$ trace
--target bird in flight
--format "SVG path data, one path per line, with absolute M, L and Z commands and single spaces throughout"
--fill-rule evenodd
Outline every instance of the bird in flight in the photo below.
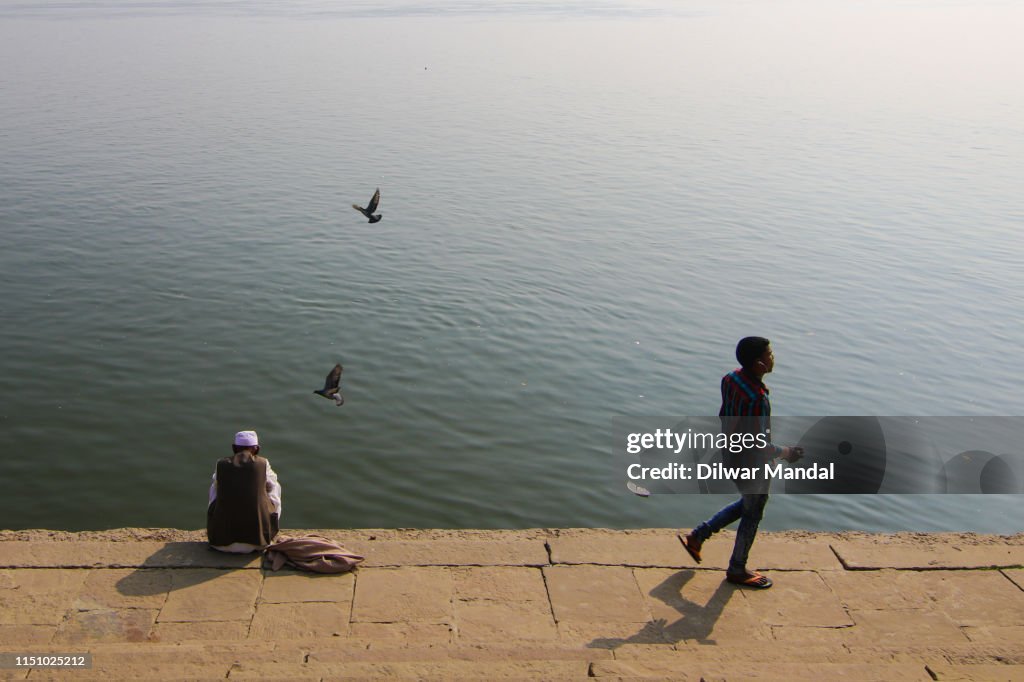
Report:
M 366 208 L 362 208 L 356 204 L 352 204 L 353 208 L 361 213 L 368 219 L 369 223 L 375 223 L 381 220 L 382 216 L 381 214 L 374 215 L 374 211 L 376 211 L 380 202 L 380 190 L 377 188 Z
M 339 389 L 340 379 L 343 369 L 340 363 L 335 365 L 331 371 L 327 376 L 323 388 L 313 392 L 317 394 L 329 399 L 333 399 L 338 407 L 344 403 L 344 398 Z

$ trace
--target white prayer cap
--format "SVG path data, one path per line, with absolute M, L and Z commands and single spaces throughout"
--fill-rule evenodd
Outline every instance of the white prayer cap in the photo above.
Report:
M 251 430 L 249 431 L 241 431 L 237 433 L 234 438 L 234 445 L 239 446 L 245 446 L 249 447 L 258 445 L 258 438 L 256 432 Z

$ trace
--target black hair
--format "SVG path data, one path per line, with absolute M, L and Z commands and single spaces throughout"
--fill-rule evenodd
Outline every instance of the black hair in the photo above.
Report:
M 245 453 L 241 459 L 242 462 L 249 462 L 254 455 L 258 454 L 259 449 L 259 445 L 247 446 L 232 444 L 233 453 L 237 455 L 241 453 Z
M 736 357 L 743 368 L 747 368 L 764 354 L 770 343 L 768 339 L 761 337 L 752 337 L 742 338 L 737 345 L 736 350 Z

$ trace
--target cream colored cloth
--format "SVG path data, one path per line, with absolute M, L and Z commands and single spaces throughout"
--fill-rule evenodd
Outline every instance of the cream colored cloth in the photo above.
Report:
M 279 535 L 276 540 L 265 548 L 265 554 L 272 570 L 276 571 L 286 564 L 302 570 L 323 573 L 342 573 L 351 570 L 364 560 L 363 556 L 353 553 L 341 546 L 321 536 L 313 535 L 294 537 Z
M 212 548 L 219 551 L 229 553 L 236 553 L 241 554 L 254 552 L 264 549 L 260 546 L 242 542 L 235 542 L 230 545 L 224 546 L 219 546 L 211 545 Z

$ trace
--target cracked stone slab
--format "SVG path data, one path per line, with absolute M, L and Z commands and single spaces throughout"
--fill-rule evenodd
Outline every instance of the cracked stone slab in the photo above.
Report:
M 71 569 L 2 569 L 0 575 L 0 625 L 59 625 L 68 611 L 74 608 L 74 601 L 86 577 L 86 571 Z
M 719 661 L 730 658 L 742 651 L 745 660 L 758 662 L 763 665 L 773 665 L 777 663 L 887 663 L 917 662 L 918 658 L 906 657 L 880 656 L 873 652 L 862 655 L 851 652 L 845 648 L 821 643 L 816 640 L 813 633 L 821 629 L 799 626 L 775 626 L 772 630 L 803 631 L 807 637 L 788 637 L 789 645 L 784 646 L 778 641 L 756 641 L 741 643 L 731 643 L 726 646 L 714 646 L 696 642 L 677 643 L 675 653 L 655 652 L 651 655 L 664 657 L 673 655 L 696 661 Z M 616 651 L 616 659 L 620 657 Z
M 1003 569 L 1002 573 L 1019 588 L 1024 592 L 1024 569 Z
M 140 608 L 161 609 L 171 588 L 171 569 L 89 569 L 85 580 L 78 594 L 75 605 L 79 610 L 130 608 Z
M 167 643 L 245 640 L 249 635 L 251 620 L 247 619 L 243 621 L 209 621 L 187 622 L 156 622 L 150 636 L 151 641 Z
M 320 574 L 301 571 L 282 570 L 277 572 L 266 572 L 259 601 L 269 603 L 310 602 L 338 602 L 348 604 L 352 601 L 356 578 L 353 573 L 333 574 Z
M 459 567 L 451 569 L 456 598 L 463 600 L 486 600 L 512 602 L 534 601 L 541 602 L 547 607 L 548 597 L 542 569 L 529 567 Z
M 602 659 L 611 659 L 613 655 L 611 651 L 566 646 L 556 643 L 511 642 L 499 644 L 489 643 L 426 647 L 421 646 L 358 648 L 346 645 L 351 641 L 341 640 L 339 645 L 326 647 L 313 646 L 308 649 L 308 663 L 361 662 L 383 661 L 394 662 L 431 661 L 489 661 L 494 662 L 517 661 L 586 661 Z
M 651 620 L 640 623 L 577 621 L 568 621 L 558 622 L 559 640 L 563 645 L 582 647 L 596 651 L 616 651 L 625 646 L 646 645 L 671 649 L 673 645 L 672 639 L 664 630 L 664 622 Z
M 250 631 L 250 639 L 276 640 L 335 637 L 348 637 L 349 631 L 350 607 L 348 603 L 312 602 L 301 602 L 297 603 L 265 603 L 258 606 Z
M 0 569 L 0 597 L 11 597 L 27 593 L 60 593 L 77 590 L 88 576 L 86 571 L 70 569 Z
M 850 616 L 855 625 L 849 627 L 827 628 L 814 628 L 815 643 L 864 648 L 891 647 L 938 647 L 962 645 L 968 641 L 967 636 L 944 614 L 928 609 L 901 609 L 897 610 L 850 610 Z M 807 632 L 803 627 L 774 627 L 774 636 L 778 641 L 790 646 L 795 644 L 794 636 L 807 637 Z
M 843 570 L 842 565 L 830 545 L 830 536 L 822 534 L 805 534 L 791 531 L 783 533 L 759 532 L 751 549 L 749 566 L 765 571 L 770 570 Z M 684 566 L 723 570 L 727 570 L 735 539 L 735 530 L 726 530 L 715 534 L 703 544 L 701 552 L 702 563 L 698 565 L 687 554 Z M 680 540 L 687 535 L 688 531 L 679 534 Z
M 194 665 L 202 661 L 213 661 L 219 666 L 243 660 L 252 663 L 271 664 L 275 663 L 298 664 L 304 660 L 305 652 L 302 646 L 278 645 L 248 641 L 211 641 L 175 644 L 171 643 L 94 643 L 88 647 L 93 656 L 94 666 L 108 668 L 119 659 L 139 663 L 162 665 L 172 668 L 179 665 Z
M 847 647 L 852 650 L 878 649 L 901 653 L 952 647 L 969 643 L 967 635 L 947 618 L 945 614 L 927 609 L 910 609 L 849 611 L 854 625 L 844 628 L 818 628 L 802 626 L 772 626 L 772 636 L 780 647 L 800 647 L 807 643 L 819 646 Z
M 58 625 L 18 624 L 0 624 L 0 646 L 25 645 L 44 644 L 50 642 L 57 629 Z
M 461 643 L 481 644 L 493 641 L 515 640 L 528 642 L 558 641 L 558 635 L 541 569 L 529 567 L 460 567 L 451 569 L 455 591 L 454 609 L 457 641 Z
M 750 592 L 724 583 L 713 562 L 731 552 L 732 534 L 717 535 L 706 547 L 702 566 L 636 567 L 577 564 L 363 567 L 346 576 L 284 575 L 257 570 L 257 559 L 214 554 L 198 541 L 203 531 L 135 530 L 130 541 L 104 539 L 99 533 L 61 533 L 46 543 L 109 542 L 122 558 L 134 542 L 187 549 L 184 567 L 0 568 L 0 649 L 63 652 L 84 646 L 104 661 L 83 679 L 222 679 L 236 663 L 253 676 L 320 679 L 379 670 L 424 677 L 516 678 L 563 679 L 546 661 L 657 663 L 659 657 L 669 658 L 672 672 L 659 679 L 683 679 L 690 663 L 700 663 L 707 679 L 742 679 L 756 675 L 797 679 L 905 679 L 903 665 L 948 664 L 956 674 L 982 680 L 1024 666 L 1024 624 L 1018 616 L 1024 569 L 1005 566 L 997 570 L 844 570 L 835 566 L 807 570 L 815 551 L 800 548 L 842 542 L 896 549 L 964 546 L 980 551 L 1024 546 L 1024 535 L 1003 538 L 962 534 L 870 536 L 864 534 L 760 533 L 754 546 L 751 565 L 773 571 L 774 589 Z M 476 531 L 342 531 L 360 539 L 341 543 L 367 554 L 381 540 L 416 543 L 417 552 L 442 543 L 526 541 L 586 549 L 584 538 L 591 533 L 602 542 L 618 534 L 640 544 L 679 530 L 602 531 L 555 529 L 511 533 Z M 346 620 L 341 613 L 303 613 L 306 609 L 348 604 L 350 617 L 364 587 L 367 616 L 385 613 L 426 617 L 424 621 L 348 622 L 348 635 L 335 636 L 334 626 Z M 846 627 L 808 627 L 820 589 L 809 576 L 816 575 L 831 590 L 853 624 Z M 215 558 L 250 562 L 240 570 L 195 568 L 198 549 Z M 25 547 L 45 531 L 0 531 L 0 541 Z M 156 609 L 161 610 L 145 641 L 127 642 L 132 617 L 140 634 Z M 185 612 L 211 620 L 169 620 L 185 595 L 196 602 Z M 352 592 L 333 592 L 321 578 L 355 581 Z M 217 589 L 220 577 L 245 575 L 255 582 Z M 150 546 L 140 560 L 170 561 L 178 550 L 157 555 Z M 66 679 L 62 671 L 35 671 L 28 679 Z M 710 616 L 728 589 L 733 591 L 717 621 Z M 391 587 L 371 576 L 389 573 L 403 576 Z M 531 662 L 535 667 L 502 669 L 502 661 Z M 12 622 L 15 609 L 43 622 Z M 409 571 L 435 571 L 420 582 Z M 552 608 L 561 611 L 568 620 L 551 621 Z M 309 667 L 317 658 L 340 666 Z M 779 559 L 773 558 L 770 542 L 779 540 Z M 572 668 L 579 677 L 602 669 Z M 255 616 L 259 608 L 267 608 L 262 624 Z M 309 637 L 290 638 L 306 626 Z M 456 661 L 477 663 L 476 667 L 449 664 Z M 347 667 L 357 657 L 365 666 Z M 574 604 L 566 597 L 580 589 Z M 251 624 L 260 637 L 249 639 Z M 783 599 L 786 588 L 799 592 Z
M 599 531 L 584 535 L 566 534 L 551 538 L 548 542 L 551 549 L 551 563 L 556 564 L 583 564 L 641 566 L 679 567 L 689 565 L 692 561 L 684 549 L 676 532 L 666 530 L 660 533 L 606 533 Z
M 457 641 L 461 643 L 484 643 L 496 641 L 504 641 L 553 642 L 558 640 L 558 631 L 548 603 L 535 601 L 515 602 L 480 600 L 482 601 L 456 601 L 454 606 Z
M 182 663 L 178 664 L 139 662 L 127 657 L 108 662 L 98 662 L 93 656 L 93 669 L 76 671 L 72 679 L 79 680 L 159 680 L 166 682 L 182 681 L 201 682 L 225 679 L 232 666 L 212 659 L 200 659 L 193 663 Z M 28 679 L 59 682 L 66 682 L 71 678 L 66 670 L 52 669 L 35 669 Z
M 59 627 L 54 637 L 54 643 L 66 643 L 70 645 L 86 643 L 105 642 L 147 642 L 159 610 L 154 609 L 126 608 L 122 609 L 105 608 L 93 610 L 72 610 Z
M 634 573 L 648 609 L 666 641 L 674 643 L 690 640 L 715 643 L 770 639 L 770 631 L 760 619 L 760 615 L 743 598 L 735 587 L 725 582 L 721 574 L 704 571 L 636 568 Z M 651 632 L 639 631 L 625 640 L 622 644 L 643 644 L 649 640 Z
M 561 565 L 544 568 L 544 574 L 553 610 L 557 621 L 591 621 L 603 623 L 644 623 L 651 620 L 651 616 L 645 605 L 638 585 L 630 568 L 619 566 Z
M 92 655 L 92 668 L 81 670 L 41 669 L 33 670 L 30 679 L 64 680 L 77 679 L 127 680 L 144 679 L 175 680 L 204 680 L 226 675 L 235 653 L 229 648 L 217 645 L 165 645 L 149 643 L 116 643 L 94 642 L 87 645 L 55 644 L 38 653 L 65 653 L 88 650 Z M 247 660 L 262 661 L 269 658 L 266 652 L 254 649 L 251 645 L 244 653 Z
M 924 609 L 944 614 L 957 625 L 996 626 L 1024 625 L 1024 594 L 999 571 L 907 571 L 882 570 L 824 573 L 822 577 L 832 588 L 846 607 L 852 610 L 869 610 Z
M 259 568 L 260 553 L 242 555 L 218 552 L 209 548 L 206 543 L 188 542 L 155 542 L 149 541 L 115 542 L 95 540 L 77 541 L 0 541 L 0 567 L 25 568 L 173 568 L 187 567 L 208 568 Z
M 371 648 L 364 647 L 355 649 L 346 647 L 317 648 L 311 649 L 306 662 L 313 665 L 361 662 L 383 662 L 394 663 L 451 661 L 450 647 L 415 647 L 411 646 L 390 648 L 381 647 Z
M 262 574 L 258 571 L 241 570 L 233 571 L 200 568 L 196 569 L 174 571 L 172 577 L 172 588 L 158 617 L 158 622 L 222 621 L 245 620 L 251 618 L 262 581 Z
M 449 657 L 454 660 L 499 661 L 518 660 L 522 661 L 535 660 L 539 661 L 552 660 L 600 660 L 613 658 L 613 653 L 606 649 L 590 649 L 564 645 L 560 643 L 516 642 L 498 642 L 456 645 L 447 649 Z
M 916 571 L 902 571 L 891 569 L 883 569 L 876 571 L 840 571 L 823 574 L 822 578 L 830 587 L 844 606 L 857 610 L 887 610 L 924 608 L 928 606 L 932 600 L 929 592 L 921 587 L 925 584 L 921 581 L 928 572 Z
M 351 635 L 353 639 L 364 644 L 372 649 L 377 647 L 410 646 L 439 646 L 451 644 L 453 638 L 452 627 L 446 623 L 400 622 L 384 623 L 368 623 L 352 622 L 351 627 Z
M 833 663 L 817 663 L 813 664 L 783 663 L 774 664 L 768 671 L 755 661 L 746 661 L 739 656 L 734 660 L 729 661 L 697 663 L 684 661 L 672 662 L 658 660 L 594 661 L 590 669 L 590 675 L 595 678 L 634 679 L 663 679 L 668 680 L 717 682 L 721 680 L 776 679 L 798 682 L 819 682 L 823 680 L 849 679 L 861 682 L 890 682 L 894 679 L 927 682 L 932 681 L 923 664 L 897 664 L 885 665 L 866 663 L 837 664 Z
M 375 679 L 446 680 L 516 680 L 557 681 L 587 678 L 589 663 L 584 660 L 510 661 L 484 661 L 441 660 L 435 661 L 372 662 L 362 661 L 312 662 L 299 666 L 272 664 L 254 665 L 246 662 L 231 667 L 230 679 L 275 679 L 290 680 L 353 679 L 364 680 Z
M 1024 666 L 1013 666 L 994 664 L 952 664 L 944 662 L 929 662 L 927 668 L 933 679 L 939 682 L 991 682 L 997 680 L 1001 682 L 1024 682 Z
M 377 623 L 408 622 L 452 623 L 453 582 L 450 569 L 440 567 L 403 567 L 393 568 L 359 569 L 353 605 L 352 622 Z
M 890 651 L 881 651 L 875 647 L 882 643 L 869 641 L 869 637 L 853 636 L 853 630 L 857 625 L 844 628 L 825 628 L 810 626 L 789 625 L 785 626 L 771 626 L 772 636 L 778 652 L 785 656 L 795 652 L 799 656 L 806 651 L 812 651 L 817 647 L 823 646 L 836 652 L 851 651 L 860 658 L 867 658 L 872 661 L 889 662 L 897 657 Z M 773 660 L 769 654 L 759 649 L 752 649 L 751 655 L 767 661 Z M 869 652 L 862 656 L 863 652 Z
M 503 542 L 484 540 L 388 540 L 366 543 L 364 567 L 415 566 L 542 566 L 549 564 L 547 550 L 542 540 L 511 540 Z
M 1019 648 L 1024 640 L 1024 626 L 992 626 L 985 625 L 976 627 L 963 627 L 962 631 L 969 640 L 980 645 L 1013 645 Z
M 850 626 L 854 624 L 839 599 L 818 573 L 810 571 L 794 571 L 775 574 L 773 587 L 767 590 L 750 590 L 737 587 L 743 598 L 757 614 L 762 622 L 769 625 L 796 625 L 833 628 Z
M 936 569 L 961 569 L 1008 568 L 1024 566 L 1024 544 L 1012 544 L 1008 542 L 999 542 L 987 536 L 982 541 L 973 536 L 948 537 L 943 534 L 879 535 L 867 537 L 837 538 L 831 539 L 831 545 L 847 569 L 858 570 L 882 569 L 886 568 L 919 570 Z

